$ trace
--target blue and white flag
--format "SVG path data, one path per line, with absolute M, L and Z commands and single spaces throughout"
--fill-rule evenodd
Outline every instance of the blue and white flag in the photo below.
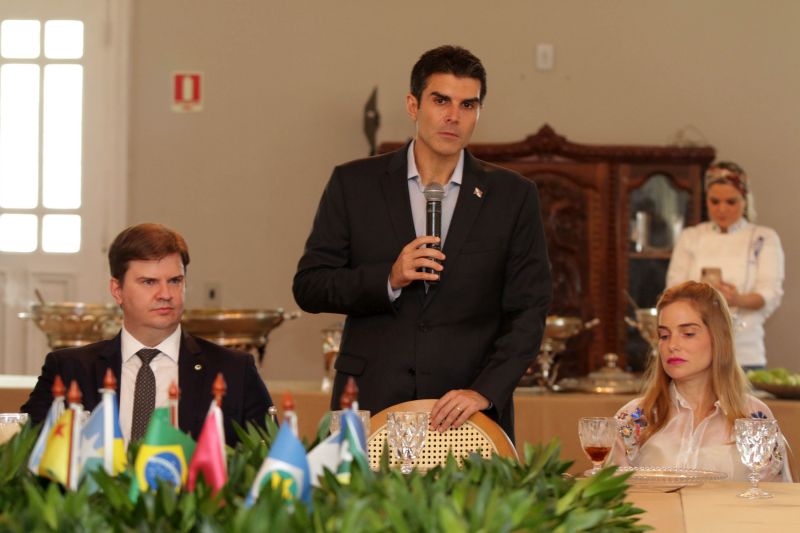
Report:
M 39 467 L 48 437 L 55 423 L 63 413 L 65 408 L 64 399 L 62 395 L 54 399 L 48 412 L 28 462 L 28 469 L 36 475 L 39 475 Z
M 251 506 L 257 499 L 264 484 L 270 482 L 273 488 L 280 488 L 284 499 L 288 501 L 299 499 L 307 504 L 311 503 L 311 491 L 309 465 L 304 447 L 292 430 L 290 422 L 284 420 L 266 459 L 262 464 L 246 499 L 246 505 Z
M 127 463 L 127 457 L 119 420 L 119 413 L 114 391 L 109 389 L 101 389 L 102 399 L 89 418 L 81 431 L 80 444 L 80 475 L 82 479 L 91 471 L 98 468 L 104 468 L 109 475 L 114 476 L 125 470 Z
M 314 486 L 319 486 L 319 480 L 323 475 L 325 469 L 335 473 L 342 484 L 349 484 L 353 461 L 360 462 L 363 471 L 368 471 L 365 431 L 362 422 L 355 410 L 347 409 L 342 412 L 341 421 L 341 429 L 318 444 L 308 455 L 308 459 L 311 475 L 311 481 Z

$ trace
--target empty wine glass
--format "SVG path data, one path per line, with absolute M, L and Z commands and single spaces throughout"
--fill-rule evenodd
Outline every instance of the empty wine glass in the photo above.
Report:
M 322 350 L 324 357 L 324 362 L 325 374 L 322 381 L 321 390 L 328 393 L 331 390 L 336 371 L 334 367 L 336 359 L 339 353 L 341 340 L 343 331 L 343 323 L 339 322 L 328 327 L 322 330 L 323 340 Z
M 330 434 L 334 434 L 341 429 L 341 420 L 342 410 L 331 411 L 330 423 L 329 428 Z M 365 436 L 370 435 L 370 411 L 366 410 L 358 410 L 358 415 L 361 420 Z
M 751 470 L 749 476 L 752 486 L 737 496 L 749 499 L 772 498 L 771 494 L 758 487 L 760 472 L 770 464 L 779 433 L 777 422 L 773 420 L 745 418 L 735 420 L 734 430 L 736 443 L 743 464 Z
M 408 475 L 413 471 L 415 462 L 425 443 L 429 422 L 429 412 L 401 412 L 387 413 L 387 439 L 395 454 L 401 462 L 401 472 Z
M 21 428 L 28 420 L 28 413 L 0 413 L 0 444 L 4 443 L 11 439 L 15 434 L 19 432 Z
M 730 308 L 729 311 L 734 331 L 734 333 L 740 332 L 746 328 L 747 324 L 744 318 L 742 318 L 740 310 L 737 308 Z
M 587 476 L 592 476 L 599 472 L 603 463 L 609 454 L 616 438 L 616 423 L 615 419 L 606 417 L 584 417 L 580 419 L 578 429 L 581 445 L 584 451 L 593 464 L 593 468 L 583 473 Z

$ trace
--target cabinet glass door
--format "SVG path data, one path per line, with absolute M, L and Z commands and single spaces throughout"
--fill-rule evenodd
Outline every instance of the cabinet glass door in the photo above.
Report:
M 672 249 L 681 231 L 686 224 L 690 195 L 686 190 L 678 189 L 668 175 L 657 173 L 652 175 L 640 186 L 630 191 L 628 220 L 629 228 L 628 271 L 628 293 L 639 308 L 654 307 L 659 296 L 665 287 L 666 274 Z M 628 355 L 628 366 L 634 371 L 643 371 L 646 365 L 649 346 L 635 329 L 629 327 L 627 333 L 626 351 Z M 634 319 L 633 303 L 630 303 L 627 315 Z

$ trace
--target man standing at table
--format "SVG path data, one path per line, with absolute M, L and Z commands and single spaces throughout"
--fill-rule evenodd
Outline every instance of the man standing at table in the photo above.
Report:
M 486 90 L 486 73 L 479 59 L 461 47 L 443 46 L 424 53 L 413 68 L 405 108 L 417 127 L 414 140 L 397 152 L 336 166 L 322 197 L 292 288 L 298 304 L 306 311 L 347 314 L 332 395 L 332 407 L 336 407 L 348 375 L 357 378 L 360 407 L 376 412 L 399 402 L 424 398 L 439 398 L 431 414 L 433 426 L 441 430 L 459 426 L 479 410 L 499 422 L 513 440 L 513 390 L 538 351 L 551 294 L 551 278 L 535 183 L 513 172 L 477 160 L 465 149 L 478 120 Z M 441 251 L 426 246 L 440 241 L 426 234 L 424 189 L 433 182 L 443 185 Z M 436 273 L 423 273 L 422 267 L 433 269 Z
M 108 255 L 111 274 L 110 289 L 112 296 L 123 312 L 123 328 L 115 338 L 82 347 L 58 350 L 48 354 L 38 381 L 22 411 L 29 413 L 33 423 L 43 420 L 52 401 L 51 388 L 55 375 L 60 375 L 66 386 L 75 379 L 83 394 L 83 406 L 90 411 L 101 401 L 100 392 L 107 367 L 111 369 L 120 382 L 119 404 L 121 429 L 126 443 L 142 438 L 154 407 L 167 407 L 170 383 L 176 382 L 181 390 L 178 412 L 178 425 L 197 439 L 212 399 L 212 385 L 218 373 L 222 373 L 228 389 L 222 401 L 226 440 L 231 446 L 238 441 L 231 421 L 235 421 L 243 426 L 249 421 L 264 427 L 267 411 L 272 402 L 268 392 L 256 369 L 252 355 L 225 348 L 182 331 L 180 323 L 183 311 L 189 253 L 185 240 L 180 234 L 160 224 L 140 224 L 128 228 L 118 235 L 111 246 Z

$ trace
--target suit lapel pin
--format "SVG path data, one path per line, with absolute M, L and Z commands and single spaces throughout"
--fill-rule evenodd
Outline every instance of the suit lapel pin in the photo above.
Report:
M 200 364 L 196 364 L 194 367 L 194 369 L 198 371 L 202 369 L 202 365 Z
M 483 195 L 483 191 L 480 188 L 476 187 L 475 187 L 473 191 L 473 195 L 480 199 L 481 199 Z

